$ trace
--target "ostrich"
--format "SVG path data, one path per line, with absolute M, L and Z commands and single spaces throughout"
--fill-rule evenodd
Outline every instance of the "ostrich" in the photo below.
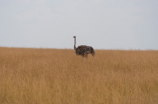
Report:
M 91 46 L 81 45 L 76 48 L 76 36 L 72 37 L 74 38 L 74 49 L 76 53 L 76 55 L 81 55 L 83 57 L 87 57 L 88 54 L 92 54 L 93 57 L 95 55 L 95 51 L 94 50 Z

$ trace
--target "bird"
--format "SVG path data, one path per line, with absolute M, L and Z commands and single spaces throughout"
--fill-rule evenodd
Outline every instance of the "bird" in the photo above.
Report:
M 92 54 L 93 57 L 95 55 L 95 51 L 94 51 L 93 47 L 84 45 L 81 45 L 76 48 L 76 36 L 73 36 L 74 40 L 74 49 L 76 53 L 76 55 L 81 55 L 82 57 L 86 57 L 87 59 L 88 54 Z

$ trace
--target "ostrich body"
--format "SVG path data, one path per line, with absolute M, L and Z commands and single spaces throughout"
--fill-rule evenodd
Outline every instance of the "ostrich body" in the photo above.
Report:
M 94 50 L 91 46 L 81 45 L 76 48 L 76 36 L 72 37 L 74 38 L 74 49 L 76 53 L 76 55 L 81 55 L 83 57 L 87 57 L 88 54 L 92 54 L 93 57 L 95 55 L 95 51 Z

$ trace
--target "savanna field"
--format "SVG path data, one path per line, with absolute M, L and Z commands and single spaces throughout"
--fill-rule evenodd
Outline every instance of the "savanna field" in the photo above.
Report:
M 68 49 L 42 49 L 20 48 L 9 48 L 1 47 L 0 50 L 0 104 L 158 104 L 158 51 L 146 50 L 147 51 L 133 50 L 95 50 L 95 57 L 88 55 L 88 58 L 83 58 L 80 56 L 76 56 L 74 50 Z

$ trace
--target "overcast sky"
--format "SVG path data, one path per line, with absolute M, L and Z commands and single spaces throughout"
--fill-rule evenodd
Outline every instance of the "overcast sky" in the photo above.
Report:
M 73 49 L 74 41 L 73 36 L 77 36 L 77 45 L 88 45 L 94 47 L 94 49 L 139 49 L 144 50 L 149 49 L 158 50 L 158 0 L 0 0 L 0 46 L 11 47 L 25 47 L 48 48 L 62 48 Z

